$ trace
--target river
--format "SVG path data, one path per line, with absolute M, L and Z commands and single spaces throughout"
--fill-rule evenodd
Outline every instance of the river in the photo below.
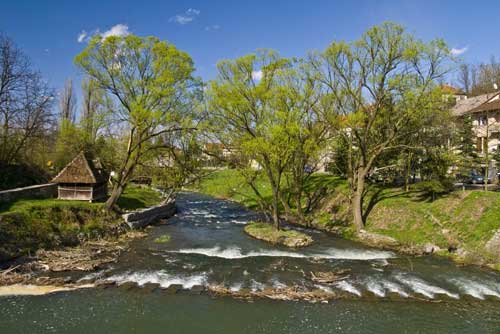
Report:
M 415 258 L 370 248 L 316 231 L 305 230 L 316 240 L 312 246 L 298 250 L 275 247 L 249 237 L 243 233 L 243 224 L 259 216 L 235 203 L 191 193 L 183 193 L 178 196 L 179 213 L 168 221 L 151 229 L 147 238 L 134 241 L 129 251 L 123 254 L 118 262 L 101 271 L 77 277 L 82 282 L 115 282 L 119 287 L 93 288 L 40 296 L 14 296 L 0 297 L 0 333 L 70 332 L 75 333 L 140 333 L 144 332 L 195 333 L 456 333 L 500 333 L 500 274 L 483 268 L 458 266 L 446 259 L 429 256 Z M 200 293 L 199 287 L 222 286 L 235 293 L 242 291 L 255 292 L 296 286 L 305 291 L 319 290 L 342 298 L 320 303 L 280 301 L 254 297 L 251 301 Z M 349 270 L 345 278 L 332 284 L 318 284 L 304 277 L 309 272 L 324 272 Z M 170 235 L 170 242 L 156 243 L 156 239 L 165 235 Z M 171 292 L 173 285 L 181 289 L 176 293 Z

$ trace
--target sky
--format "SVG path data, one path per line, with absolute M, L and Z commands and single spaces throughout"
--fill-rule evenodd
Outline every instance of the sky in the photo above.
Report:
M 10 37 L 25 51 L 34 65 L 55 89 L 61 89 L 68 78 L 73 79 L 78 86 L 83 76 L 74 65 L 73 58 L 85 48 L 89 36 L 96 33 L 107 34 L 135 34 L 141 36 L 153 35 L 174 44 L 180 49 L 189 53 L 195 62 L 196 74 L 208 81 L 216 77 L 216 62 L 222 59 L 231 59 L 253 52 L 259 48 L 271 48 L 288 57 L 305 55 L 309 50 L 324 50 L 333 40 L 353 41 L 371 26 L 387 21 L 393 21 L 403 25 L 416 36 L 427 41 L 436 38 L 443 38 L 455 54 L 472 63 L 488 61 L 492 55 L 500 57 L 500 46 L 497 27 L 499 23 L 500 1 L 469 1 L 459 0 L 449 1 L 413 0 L 391 1 L 387 0 L 327 1 L 314 0 L 304 1 L 259 0 L 247 1 L 156 0 L 84 1 L 0 0 L 0 32 Z

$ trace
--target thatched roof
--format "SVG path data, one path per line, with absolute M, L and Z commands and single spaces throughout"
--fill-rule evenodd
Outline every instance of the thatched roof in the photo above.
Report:
M 107 182 L 108 176 L 103 167 L 99 159 L 93 159 L 88 155 L 83 152 L 81 152 L 65 167 L 61 171 L 51 182 L 54 183 L 78 183 L 93 184 Z

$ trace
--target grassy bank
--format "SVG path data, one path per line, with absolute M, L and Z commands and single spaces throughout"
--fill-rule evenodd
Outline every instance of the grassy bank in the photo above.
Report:
M 24 255 L 32 254 L 39 249 L 53 249 L 66 246 L 76 246 L 83 241 L 116 236 L 123 232 L 121 215 L 104 210 L 104 203 L 91 203 L 79 201 L 65 201 L 54 199 L 21 199 L 8 203 L 1 203 L 0 208 L 0 262 Z M 118 203 L 123 209 L 134 210 L 157 204 L 161 201 L 159 193 L 151 189 L 135 187 L 129 187 L 120 199 Z
M 431 245 L 440 254 L 458 258 L 465 262 L 499 264 L 500 258 L 484 249 L 486 244 L 500 227 L 500 192 L 466 191 L 456 191 L 432 200 L 432 196 L 417 188 L 405 192 L 398 188 L 375 187 L 366 197 L 366 205 L 367 219 L 366 230 L 370 233 L 382 235 L 395 239 L 401 248 L 423 250 Z M 308 186 L 312 192 L 318 186 L 327 187 L 327 194 L 318 207 L 308 217 L 312 226 L 340 234 L 348 238 L 357 238 L 350 223 L 350 211 L 346 181 L 329 175 L 316 175 L 310 182 Z M 255 207 L 256 199 L 251 189 L 244 184 L 244 180 L 235 170 L 225 170 L 214 173 L 202 181 L 196 190 L 204 193 L 237 201 L 249 207 Z M 269 194 L 269 187 L 262 177 L 259 186 L 265 194 Z

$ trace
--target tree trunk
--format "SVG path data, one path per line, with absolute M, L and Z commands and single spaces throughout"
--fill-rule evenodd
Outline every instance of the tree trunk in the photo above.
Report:
M 272 187 L 272 217 L 273 223 L 276 229 L 278 230 L 280 229 L 279 218 L 279 198 L 278 191 L 274 185 Z
M 405 174 L 405 192 L 408 192 L 410 187 L 409 188 L 410 180 L 411 168 L 411 164 L 412 154 L 409 152 L 407 156 L 407 162 L 405 168 L 406 169 Z
M 124 187 L 121 182 L 117 182 L 113 187 L 113 188 L 112 192 L 110 196 L 107 200 L 105 204 L 105 208 L 110 211 L 114 209 L 116 205 L 117 201 L 122 194 L 124 190 Z
M 353 222 L 358 232 L 364 228 L 364 224 L 362 212 L 362 208 L 363 196 L 365 184 L 365 174 L 363 168 L 359 168 L 356 172 L 356 185 L 353 196 L 352 200 L 352 204 Z
M 305 223 L 309 228 L 309 224 L 306 220 L 304 215 L 304 211 L 302 205 L 302 198 L 301 193 L 298 193 L 297 197 L 296 195 L 296 200 L 297 214 L 299 221 L 302 225 L 303 224 Z

